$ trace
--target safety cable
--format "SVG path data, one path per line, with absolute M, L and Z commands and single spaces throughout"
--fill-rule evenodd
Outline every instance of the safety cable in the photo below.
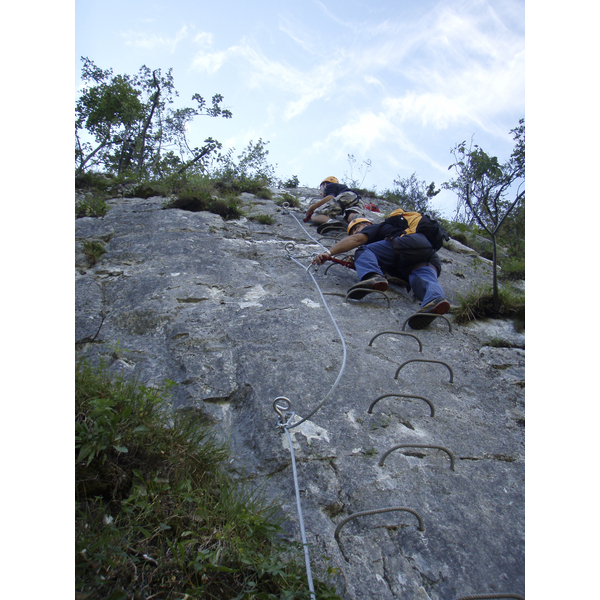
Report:
M 311 264 L 307 267 L 297 260 L 291 253 L 295 246 L 293 242 L 288 242 L 285 247 L 289 258 L 304 269 L 310 276 L 318 291 L 322 301 L 341 341 L 343 353 L 342 364 L 338 375 L 334 383 L 329 391 L 320 404 L 311 412 L 308 415 L 292 425 L 287 426 L 290 428 L 296 427 L 311 418 L 327 401 L 333 393 L 340 381 L 346 366 L 347 354 L 347 350 L 345 340 L 329 307 L 326 301 L 318 283 L 310 270 Z M 314 239 L 291 211 L 285 211 L 292 216 L 309 237 L 315 241 L 319 245 L 327 250 L 327 248 Z
M 301 536 L 304 553 L 308 584 L 312 600 L 316 600 L 310 564 L 310 559 L 308 549 L 308 542 L 306 536 L 300 498 L 300 492 L 292 439 L 289 430 L 291 421 L 296 414 L 292 412 L 285 413 L 290 416 L 284 424 L 285 415 L 282 411 L 288 411 L 291 407 L 291 403 L 286 397 L 277 397 L 272 406 L 282 419 L 277 426 L 284 429 L 287 435 L 291 458 L 296 498 L 297 509 L 299 520 Z
M 290 206 L 288 202 L 283 202 L 283 206 L 285 214 L 290 214 L 297 222 L 299 226 L 303 229 L 307 236 L 320 246 L 326 250 L 329 250 L 311 235 L 293 213 L 289 210 Z
M 322 407 L 332 394 L 342 377 L 346 365 L 347 355 L 347 350 L 344 338 L 316 280 L 310 270 L 310 263 L 307 268 L 292 255 L 292 250 L 296 247 L 292 242 L 288 242 L 285 247 L 289 258 L 308 272 L 316 287 L 323 303 L 333 323 L 342 344 L 343 353 L 341 369 L 331 389 L 319 405 L 304 418 L 293 424 L 291 423 L 296 414 L 293 412 L 283 413 L 291 408 L 291 402 L 285 397 L 277 397 L 272 406 L 282 419 L 277 425 L 286 431 L 291 458 L 295 490 L 297 510 L 304 553 L 308 584 L 312 600 L 316 600 L 311 570 L 308 543 L 306 536 L 302 511 L 296 463 L 291 435 L 289 430 L 301 424 L 309 419 Z M 310 235 L 294 215 L 290 213 L 310 238 L 323 248 L 328 249 Z M 284 421 L 287 414 L 288 420 Z
M 288 257 L 307 271 L 314 283 L 318 291 L 322 301 L 331 319 L 342 344 L 343 355 L 342 358 L 342 364 L 338 375 L 330 390 L 318 406 L 304 418 L 292 425 L 290 425 L 290 428 L 296 427 L 311 418 L 328 400 L 341 380 L 346 365 L 347 355 L 347 350 L 344 338 L 317 282 L 310 270 L 310 266 L 307 268 L 301 263 L 293 257 L 289 251 L 289 246 L 294 244 L 290 242 L 285 246 L 288 251 Z

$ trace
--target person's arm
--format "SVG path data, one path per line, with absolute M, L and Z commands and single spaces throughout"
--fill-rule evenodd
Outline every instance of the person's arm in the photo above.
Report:
M 328 252 L 322 253 L 313 259 L 313 264 L 321 265 L 329 258 L 327 257 L 337 254 L 349 252 L 351 250 L 367 243 L 369 239 L 367 235 L 362 233 L 358 233 L 349 236 L 336 243 Z

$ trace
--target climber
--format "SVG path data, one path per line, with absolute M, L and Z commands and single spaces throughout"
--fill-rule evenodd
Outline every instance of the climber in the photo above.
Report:
M 386 221 L 377 225 L 365 218 L 356 218 L 347 227 L 348 236 L 335 244 L 328 252 L 322 253 L 313 259 L 312 263 L 320 265 L 335 254 L 346 253 L 355 248 L 354 265 L 360 281 L 350 288 L 348 297 L 352 299 L 360 299 L 373 290 L 384 291 L 388 289 L 388 281 L 383 273 L 408 280 L 415 296 L 421 303 L 421 308 L 407 322 L 412 329 L 422 329 L 428 326 L 435 317 L 427 315 L 437 314 L 442 315 L 448 312 L 450 305 L 438 280 L 441 270 L 441 260 L 425 236 L 420 233 L 405 234 Z
M 329 222 L 333 224 L 339 223 L 342 226 L 340 219 L 348 223 L 360 215 L 362 205 L 360 195 L 339 182 L 335 177 L 330 176 L 325 178 L 320 185 L 320 192 L 322 199 L 315 202 L 307 209 L 306 214 L 305 222 L 311 221 L 313 224 L 322 225 Z M 315 210 L 323 205 L 327 205 L 319 211 Z

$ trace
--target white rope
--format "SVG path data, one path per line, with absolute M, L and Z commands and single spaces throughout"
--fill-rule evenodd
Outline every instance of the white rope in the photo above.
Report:
M 346 366 L 347 356 L 347 350 L 345 340 L 331 311 L 327 303 L 318 283 L 310 270 L 311 264 L 306 267 L 292 256 L 291 250 L 294 246 L 293 241 L 285 245 L 288 252 L 288 257 L 304 269 L 310 276 L 318 291 L 322 301 L 341 341 L 343 354 L 342 359 L 342 364 L 338 375 L 330 390 L 320 404 L 311 412 L 305 417 L 290 427 L 291 428 L 296 427 L 309 419 L 323 406 L 333 393 L 340 381 Z M 289 212 L 291 215 L 310 238 L 326 250 L 329 250 L 312 237 L 292 212 Z

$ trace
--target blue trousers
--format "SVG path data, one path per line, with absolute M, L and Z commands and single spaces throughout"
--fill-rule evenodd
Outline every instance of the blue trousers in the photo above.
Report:
M 391 241 L 381 240 L 361 247 L 354 264 L 360 281 L 371 272 L 384 276 L 384 270 L 389 273 L 395 273 L 394 266 L 396 255 Z M 409 271 L 408 280 L 416 297 L 423 307 L 432 300 L 445 297 L 444 291 L 438 281 L 438 273 L 434 266 L 424 265 L 412 270 L 409 265 L 403 265 L 402 271 Z

